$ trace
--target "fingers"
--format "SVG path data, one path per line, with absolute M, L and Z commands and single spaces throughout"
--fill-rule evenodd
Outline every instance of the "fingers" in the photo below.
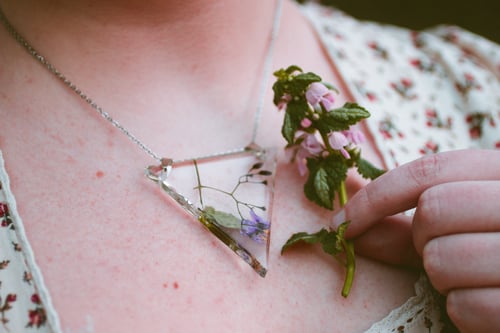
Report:
M 465 182 L 448 183 L 436 186 L 427 190 L 420 196 L 415 214 L 413 227 L 415 248 L 420 255 L 426 243 L 436 237 L 457 233 L 480 232 L 500 232 L 500 181 L 469 181 Z
M 390 264 L 413 267 L 422 267 L 421 259 L 418 255 L 412 243 L 412 236 L 411 217 L 400 215 L 386 218 L 355 239 L 355 245 L 356 253 L 377 260 Z
M 451 319 L 462 333 L 491 332 L 500 332 L 500 288 L 480 288 L 478 289 L 460 289 L 451 291 L 448 295 L 447 300 L 447 311 Z
M 390 216 L 416 206 L 419 196 L 427 189 L 436 185 L 455 181 L 500 179 L 500 151 L 490 150 L 461 150 L 426 156 L 418 160 L 414 161 L 388 172 L 357 192 L 348 202 L 343 211 L 334 217 L 334 228 L 345 219 L 351 220 L 351 224 L 347 231 L 347 237 L 352 237 L 360 234 L 372 225 L 386 216 Z
M 423 261 L 424 267 L 433 286 L 441 293 L 446 294 L 449 290 L 459 288 L 489 287 L 500 286 L 500 232 L 495 233 L 480 233 L 458 234 L 436 238 L 427 243 L 423 251 Z

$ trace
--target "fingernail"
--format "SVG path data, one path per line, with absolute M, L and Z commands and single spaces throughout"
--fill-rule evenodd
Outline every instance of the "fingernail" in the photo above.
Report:
M 332 220 L 333 224 L 333 228 L 336 229 L 344 222 L 345 222 L 346 218 L 345 210 L 343 209 L 342 208 L 339 212 L 334 215 Z

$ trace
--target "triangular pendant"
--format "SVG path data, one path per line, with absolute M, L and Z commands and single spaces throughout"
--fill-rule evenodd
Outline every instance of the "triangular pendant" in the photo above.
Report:
M 263 149 L 257 146 L 251 146 L 241 151 L 223 154 L 217 157 L 202 158 L 176 163 L 169 159 L 163 159 L 161 166 L 151 166 L 147 168 L 146 173 L 147 177 L 160 185 L 161 189 L 185 210 L 254 269 L 260 276 L 264 277 L 267 271 L 267 263 L 269 247 L 274 180 L 276 165 L 276 153 L 274 149 Z

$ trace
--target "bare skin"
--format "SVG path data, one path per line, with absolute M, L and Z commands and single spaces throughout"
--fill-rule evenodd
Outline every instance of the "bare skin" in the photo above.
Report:
M 85 326 L 88 317 L 97 332 L 118 332 L 211 331 L 222 328 L 242 332 L 266 329 L 272 332 L 361 332 L 413 294 L 414 273 L 359 257 L 355 285 L 348 299 L 340 297 L 343 270 L 322 253 L 296 250 L 281 258 L 280 247 L 294 231 L 314 231 L 330 223 L 331 212 L 319 209 L 302 196 L 302 180 L 281 155 L 277 177 L 269 275 L 261 279 L 198 225 L 180 212 L 143 177 L 143 167 L 155 162 L 88 107 L 15 44 L 5 31 L 0 30 L 0 118 L 9 125 L 2 128 L 0 143 L 20 212 L 64 329 L 77 330 Z M 108 1 L 4 1 L 0 4 L 15 26 L 64 73 L 135 134 L 159 153 L 178 158 L 189 157 L 246 145 L 250 139 L 255 99 L 254 84 L 257 80 L 272 19 L 272 2 L 160 1 Z M 340 105 L 349 95 L 307 23 L 291 3 L 286 2 L 273 68 L 297 64 L 320 75 L 341 89 Z M 275 110 L 269 94 L 257 141 L 263 146 L 284 146 L 279 130 L 283 116 Z M 376 164 L 383 165 L 375 150 L 369 143 L 363 153 Z M 349 184 L 349 192 L 353 194 L 365 183 L 354 175 Z

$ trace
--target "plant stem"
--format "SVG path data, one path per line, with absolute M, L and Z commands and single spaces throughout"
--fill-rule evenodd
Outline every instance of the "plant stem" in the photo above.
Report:
M 202 188 L 200 176 L 197 161 L 195 160 L 193 160 L 195 170 L 197 179 L 199 196 L 201 207 L 204 207 L 202 195 Z
M 346 274 L 342 291 L 342 296 L 346 297 L 349 295 L 353 282 L 355 270 L 355 257 L 353 241 L 351 240 L 347 240 L 343 242 L 344 250 L 346 254 Z M 345 183 L 346 182 L 342 181 L 339 190 L 339 203 L 342 208 L 347 202 L 347 193 Z
M 353 241 L 347 240 L 344 244 L 344 249 L 346 253 L 346 275 L 344 283 L 342 290 L 342 297 L 346 297 L 349 295 L 353 282 L 355 270 L 355 259 L 354 246 Z
M 347 202 L 347 195 L 346 186 L 344 181 L 342 181 L 338 192 L 339 196 L 339 202 L 341 207 L 344 207 Z

